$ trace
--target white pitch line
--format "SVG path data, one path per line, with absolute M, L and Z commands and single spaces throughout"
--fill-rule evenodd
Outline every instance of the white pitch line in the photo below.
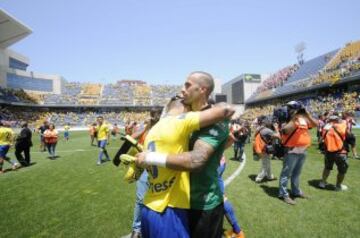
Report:
M 224 186 L 226 187 L 228 185 L 240 174 L 244 167 L 246 163 L 246 156 L 244 152 L 243 155 L 243 160 L 240 164 L 239 166 L 234 173 L 229 176 L 224 182 Z

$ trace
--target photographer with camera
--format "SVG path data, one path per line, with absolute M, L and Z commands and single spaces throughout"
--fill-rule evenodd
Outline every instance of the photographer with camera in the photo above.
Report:
M 276 179 L 271 172 L 270 156 L 274 153 L 273 140 L 280 137 L 279 128 L 277 123 L 273 124 L 271 118 L 265 116 L 261 116 L 257 119 L 259 127 L 257 129 L 254 137 L 253 150 L 254 159 L 261 159 L 262 164 L 260 172 L 256 177 L 255 182 L 259 183 L 266 179 L 270 181 Z
M 347 141 L 349 137 L 347 122 L 336 115 L 329 116 L 328 123 L 323 127 L 322 139 L 325 145 L 325 165 L 322 176 L 322 179 L 318 186 L 321 188 L 325 188 L 327 184 L 327 179 L 330 173 L 333 168 L 334 163 L 337 165 L 338 173 L 336 183 L 335 191 L 342 191 L 347 190 L 347 186 L 342 184 L 343 181 L 348 168 L 347 156 L 349 149 L 349 145 Z
M 282 145 L 285 147 L 283 163 L 283 167 L 280 175 L 279 184 L 279 198 L 283 200 L 286 204 L 295 205 L 296 203 L 289 195 L 287 188 L 288 179 L 291 179 L 291 194 L 293 198 L 307 198 L 300 189 L 299 185 L 300 181 L 299 181 L 302 168 L 305 161 L 307 148 L 311 145 L 311 136 L 309 130 L 314 127 L 317 127 L 318 123 L 305 109 L 302 104 L 296 101 L 291 101 L 286 104 L 287 112 L 287 121 L 281 128 Z

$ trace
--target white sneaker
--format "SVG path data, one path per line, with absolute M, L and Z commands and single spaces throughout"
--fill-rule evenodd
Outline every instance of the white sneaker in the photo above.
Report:
M 97 165 L 101 165 L 101 162 L 99 161 L 98 160 Z
M 258 183 L 262 182 L 263 178 L 259 177 L 256 177 L 255 182 Z
M 345 185 L 341 184 L 340 186 L 336 186 L 335 191 L 344 191 L 348 190 L 348 187 Z
M 15 170 L 20 167 L 19 164 L 20 163 L 15 162 L 12 166 L 12 170 Z
M 326 185 L 326 183 L 322 181 L 320 181 L 318 185 L 319 188 L 325 189 Z

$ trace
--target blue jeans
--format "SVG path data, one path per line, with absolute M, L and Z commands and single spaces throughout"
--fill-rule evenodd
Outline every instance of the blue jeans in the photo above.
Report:
M 306 154 L 298 154 L 288 153 L 284 155 L 283 166 L 280 176 L 279 183 L 279 197 L 289 197 L 289 194 L 287 190 L 287 184 L 290 177 L 291 179 L 291 193 L 296 196 L 302 194 L 302 193 L 299 187 L 299 179 L 304 162 L 305 162 Z
M 108 140 L 99 140 L 98 142 L 98 146 L 100 149 L 98 157 L 98 163 L 101 163 L 103 155 L 105 155 L 107 160 L 110 161 L 110 158 L 108 154 L 106 149 L 107 141 Z
M 234 159 L 237 160 L 237 159 L 242 160 L 242 156 L 244 151 L 244 143 L 240 142 L 234 142 Z
M 51 143 L 53 144 L 46 144 L 48 151 L 50 155 L 50 156 L 54 157 L 55 155 L 55 153 L 56 143 Z
M 143 202 L 144 196 L 148 188 L 148 184 L 147 182 L 148 178 L 148 174 L 146 170 L 144 170 L 144 171 L 139 179 L 136 184 L 136 200 L 134 210 L 134 215 L 132 228 L 134 232 L 135 231 L 141 232 L 141 210 L 143 207 Z

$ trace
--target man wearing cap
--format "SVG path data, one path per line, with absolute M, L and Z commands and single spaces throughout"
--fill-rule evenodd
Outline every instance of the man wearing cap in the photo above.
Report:
M 283 163 L 283 167 L 280 175 L 279 184 L 279 198 L 283 200 L 286 204 L 295 205 L 296 203 L 290 196 L 287 189 L 287 185 L 289 178 L 291 181 L 291 194 L 293 198 L 307 198 L 300 189 L 300 176 L 303 165 L 305 161 L 307 148 L 311 145 L 311 136 L 308 130 L 318 125 L 318 123 L 305 109 L 302 104 L 296 101 L 291 101 L 286 105 L 288 110 L 289 118 L 288 122 L 283 124 L 281 131 L 282 144 L 285 148 L 285 153 Z

